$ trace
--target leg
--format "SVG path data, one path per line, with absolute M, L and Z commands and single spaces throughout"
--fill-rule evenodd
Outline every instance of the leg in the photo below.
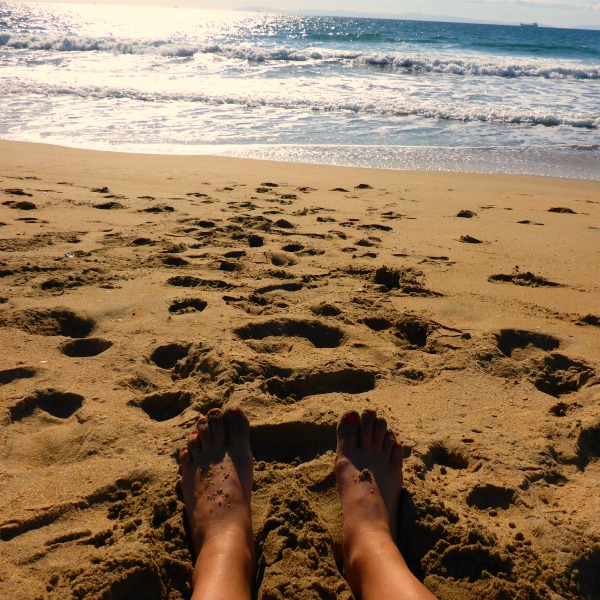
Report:
M 197 427 L 187 445 L 180 453 L 182 477 L 181 485 L 196 558 L 193 576 L 193 599 L 228 600 L 249 599 L 251 594 L 251 582 L 254 566 L 254 545 L 251 521 L 250 504 L 253 476 L 253 460 L 249 440 L 249 426 L 247 418 L 240 409 L 226 410 L 223 414 L 218 408 L 210 411 L 208 417 L 200 417 Z
M 344 519 L 345 576 L 355 596 L 364 600 L 429 599 L 435 598 L 409 570 L 396 544 L 398 503 L 402 487 L 402 447 L 396 443 L 394 434 L 388 430 L 385 420 L 376 417 L 374 411 L 365 411 L 361 417 L 355 412 L 346 413 L 338 425 L 338 443 L 335 470 Z

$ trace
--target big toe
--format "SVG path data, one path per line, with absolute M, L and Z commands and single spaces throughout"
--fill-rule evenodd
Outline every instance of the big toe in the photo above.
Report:
M 351 411 L 344 414 L 340 420 L 337 427 L 338 453 L 344 454 L 358 447 L 359 434 L 360 428 L 360 417 L 356 411 Z

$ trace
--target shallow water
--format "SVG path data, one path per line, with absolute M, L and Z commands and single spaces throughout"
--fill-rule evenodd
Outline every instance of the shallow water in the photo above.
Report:
M 414 168 L 549 175 L 600 180 L 600 32 L 578 30 L 325 17 L 308 17 L 166 8 L 0 3 L 0 137 L 88 148 L 176 154 L 222 154 L 310 162 L 392 168 Z

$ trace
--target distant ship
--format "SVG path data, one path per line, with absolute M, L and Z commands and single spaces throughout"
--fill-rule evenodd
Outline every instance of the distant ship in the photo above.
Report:
M 520 26 L 523 27 L 536 28 L 538 27 L 538 23 L 536 22 L 532 22 L 534 23 L 520 23 Z

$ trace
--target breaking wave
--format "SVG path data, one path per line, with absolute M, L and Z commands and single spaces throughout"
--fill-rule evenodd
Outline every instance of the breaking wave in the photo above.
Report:
M 466 122 L 484 122 L 494 124 L 509 124 L 555 126 L 566 126 L 575 128 L 600 129 L 600 114 L 568 113 L 545 113 L 541 114 L 522 108 L 509 108 L 495 109 L 478 104 L 460 105 L 453 103 L 413 101 L 409 103 L 397 102 L 392 106 L 388 100 L 382 98 L 378 101 L 364 100 L 321 99 L 310 97 L 291 98 L 287 96 L 256 97 L 233 94 L 226 95 L 197 93 L 153 92 L 143 91 L 130 88 L 114 88 L 106 86 L 86 86 L 74 88 L 59 85 L 45 84 L 38 84 L 34 92 L 31 86 L 20 82 L 5 81 L 0 84 L 0 95 L 36 94 L 44 96 L 74 96 L 87 99 L 126 99 L 144 102 L 184 102 L 204 104 L 208 106 L 232 105 L 244 108 L 264 107 L 287 110 L 308 110 L 313 112 L 342 113 L 351 113 L 389 117 L 414 116 L 429 119 Z
M 55 52 L 104 52 L 116 54 L 150 54 L 168 57 L 190 58 L 197 54 L 212 54 L 235 60 L 260 63 L 282 61 L 295 62 L 318 61 L 346 61 L 367 67 L 382 68 L 418 73 L 435 73 L 468 76 L 487 76 L 507 78 L 529 77 L 551 79 L 600 80 L 600 66 L 582 65 L 570 62 L 545 60 L 520 60 L 513 58 L 490 60 L 474 57 L 453 57 L 436 58 L 404 55 L 399 53 L 375 53 L 307 48 L 280 47 L 268 48 L 245 45 L 233 45 L 219 44 L 199 45 L 162 40 L 120 40 L 113 38 L 86 38 L 73 36 L 49 38 L 35 36 L 3 33 L 0 37 L 0 46 L 16 50 L 27 50 Z

